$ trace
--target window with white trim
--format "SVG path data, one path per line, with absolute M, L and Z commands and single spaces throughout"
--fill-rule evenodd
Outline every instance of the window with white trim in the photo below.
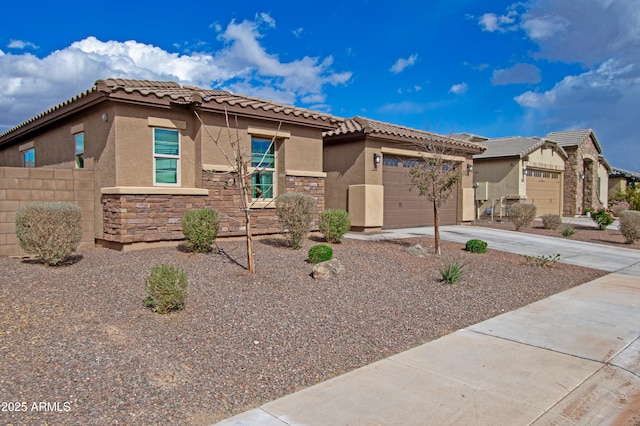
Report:
M 154 184 L 159 185 L 179 185 L 180 142 L 179 133 L 177 130 L 158 128 L 153 128 L 154 169 Z
M 76 168 L 84 168 L 84 132 L 74 134 L 75 154 L 75 164 Z
M 253 137 L 251 143 L 251 167 L 253 168 L 252 179 L 252 199 L 269 199 L 274 198 L 276 181 L 275 154 L 275 141 Z
M 23 167 L 28 168 L 35 168 L 35 148 L 28 148 L 30 149 L 23 150 L 22 153 L 22 163 Z

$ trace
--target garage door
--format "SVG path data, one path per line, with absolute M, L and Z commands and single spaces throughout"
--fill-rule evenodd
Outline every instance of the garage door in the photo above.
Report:
M 527 170 L 526 177 L 527 202 L 536 205 L 537 211 L 537 215 L 540 216 L 547 214 L 553 214 L 562 215 L 560 208 L 561 192 L 561 184 L 560 173 L 540 170 Z
M 410 168 L 418 164 L 415 159 L 401 157 L 397 158 L 389 158 L 385 156 L 383 163 L 384 207 L 383 228 L 402 228 L 424 226 L 434 226 L 432 203 L 425 197 L 419 195 L 419 190 L 411 185 Z M 457 188 L 448 202 L 439 208 L 440 225 L 449 225 L 457 223 Z

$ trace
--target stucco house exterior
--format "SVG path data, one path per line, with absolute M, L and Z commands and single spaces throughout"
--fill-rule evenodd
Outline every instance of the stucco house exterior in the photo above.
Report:
M 453 194 L 453 198 L 440 209 L 440 224 L 454 224 L 474 220 L 474 193 L 472 185 L 472 156 L 485 150 L 482 145 L 361 117 L 355 117 L 343 121 L 337 128 L 324 132 L 324 170 L 326 174 L 325 199 L 326 207 L 343 209 L 349 212 L 353 231 L 375 231 L 385 228 L 398 228 L 433 225 L 433 209 L 428 200 L 412 187 L 409 169 L 435 154 L 424 149 L 430 146 L 462 170 L 462 178 Z
M 554 142 L 564 149 L 568 157 L 565 162 L 563 205 L 563 215 L 572 216 L 584 214 L 587 208 L 595 210 L 608 207 L 608 178 L 611 168 L 602 155 L 602 148 L 593 130 L 589 129 L 554 132 L 547 134 L 544 139 Z
M 256 234 L 279 232 L 273 201 L 280 193 L 305 192 L 316 197 L 318 212 L 324 208 L 326 174 L 323 169 L 323 132 L 335 128 L 340 120 L 331 115 L 222 91 L 181 85 L 174 82 L 108 79 L 97 81 L 90 89 L 0 135 L 0 166 L 94 170 L 95 241 L 110 247 L 121 248 L 182 239 L 180 222 L 185 211 L 192 208 L 211 207 L 221 213 L 220 237 L 244 234 L 242 204 L 233 169 L 233 144 L 239 144 L 241 155 L 250 161 L 249 167 L 257 171 L 252 177 L 252 206 Z
M 478 209 L 478 217 L 488 216 L 496 218 L 508 215 L 509 207 L 515 203 L 527 203 L 537 205 L 537 215 L 552 214 L 563 215 L 563 184 L 565 165 L 568 155 L 562 147 L 551 141 L 535 137 L 518 137 L 487 139 L 481 143 L 488 148 L 485 152 L 474 156 L 474 178 L 476 189 L 475 196 Z
M 609 175 L 608 186 L 609 202 L 614 201 L 619 192 L 624 192 L 629 187 L 633 185 L 638 185 L 640 182 L 640 173 L 613 167 Z

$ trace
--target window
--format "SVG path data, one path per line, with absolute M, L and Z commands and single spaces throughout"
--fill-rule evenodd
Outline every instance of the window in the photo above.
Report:
M 179 134 L 177 130 L 154 128 L 153 138 L 154 136 L 154 184 L 163 185 L 178 185 L 180 152 L 179 141 Z
M 75 145 L 75 162 L 76 168 L 84 168 L 84 133 L 82 132 L 74 135 Z
M 28 168 L 35 168 L 35 148 L 28 148 L 30 149 L 23 150 L 22 153 L 22 159 L 23 167 Z
M 252 156 L 251 161 L 251 166 L 254 170 L 252 177 L 252 196 L 254 199 L 261 198 L 274 198 L 275 172 L 275 143 L 268 139 L 252 138 L 251 147 Z

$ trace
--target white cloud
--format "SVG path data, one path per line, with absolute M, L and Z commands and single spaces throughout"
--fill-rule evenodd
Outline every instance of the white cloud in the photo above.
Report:
M 275 21 L 266 14 L 259 14 L 254 21 L 231 22 L 225 28 L 213 23 L 213 28 L 220 28 L 219 37 L 225 45 L 214 53 L 193 53 L 186 55 L 170 52 L 155 46 L 134 41 L 101 41 L 94 37 L 88 37 L 40 58 L 29 53 L 19 54 L 0 54 L 0 132 L 5 130 L 91 87 L 95 80 L 112 77 L 139 79 L 168 80 L 205 87 L 225 88 L 237 92 L 291 104 L 312 102 L 317 105 L 325 100 L 324 88 L 328 85 L 347 84 L 351 78 L 351 72 L 333 72 L 333 57 L 320 58 L 305 56 L 289 62 L 283 62 L 277 56 L 266 51 L 259 41 L 264 36 L 259 29 L 264 27 L 275 28 Z
M 293 35 L 298 38 L 299 37 L 300 37 L 304 30 L 302 27 L 301 27 L 292 31 Z
M 541 81 L 541 77 L 539 68 L 533 65 L 524 63 L 519 63 L 510 68 L 494 70 L 492 78 L 492 84 L 497 85 L 503 85 L 525 83 L 538 83 Z
M 459 94 L 463 94 L 467 92 L 468 88 L 468 87 L 467 83 L 462 82 L 464 83 L 455 84 L 449 89 L 449 93 Z
M 517 14 L 515 10 L 510 10 L 507 14 L 503 15 L 497 15 L 494 13 L 485 13 L 478 19 L 478 23 L 483 31 L 492 32 L 502 32 L 509 31 L 517 29 L 517 26 L 514 25 L 516 18 Z
M 39 47 L 32 43 L 27 41 L 19 40 L 15 40 L 11 39 L 7 47 L 14 49 L 22 49 L 29 48 L 36 49 Z
M 393 65 L 390 69 L 391 72 L 395 74 L 399 73 L 405 70 L 406 68 L 415 64 L 418 58 L 418 54 L 412 54 L 409 58 L 403 59 L 405 58 L 399 58 Z

